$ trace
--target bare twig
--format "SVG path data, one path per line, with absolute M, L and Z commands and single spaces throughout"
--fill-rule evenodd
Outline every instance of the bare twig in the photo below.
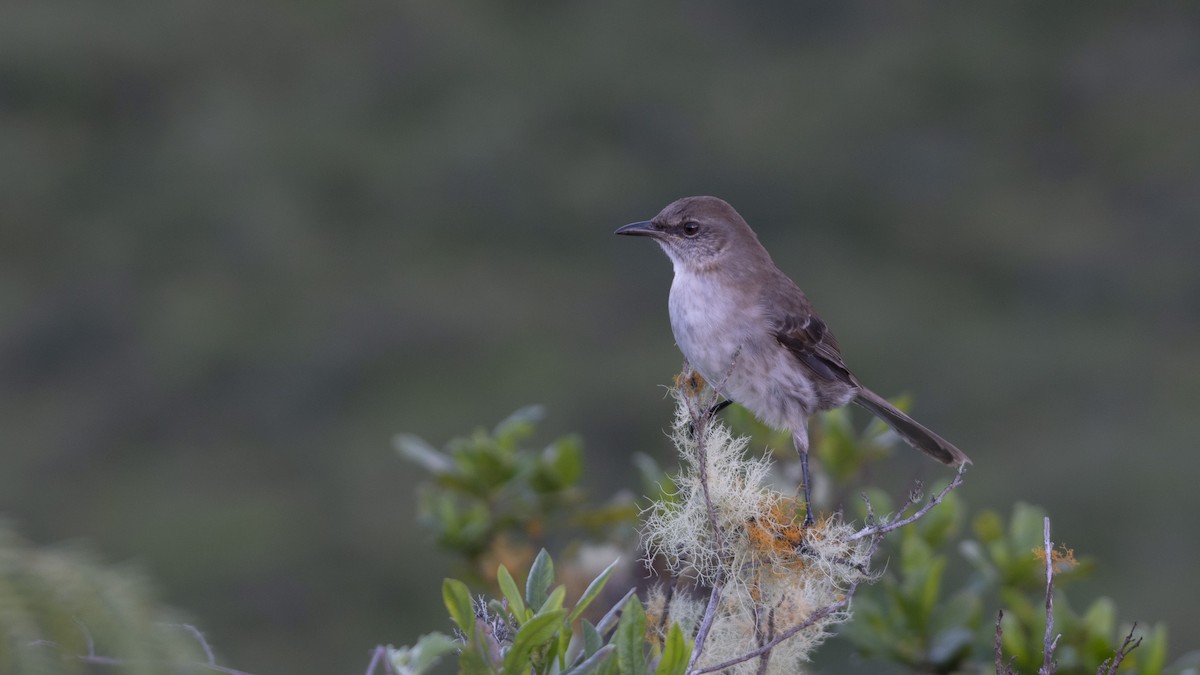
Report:
M 699 477 L 710 526 L 712 529 L 719 553 L 723 554 L 725 550 L 724 533 L 718 522 L 710 494 L 709 483 L 707 453 L 707 448 L 704 437 L 708 425 L 711 419 L 708 413 L 703 413 L 693 419 L 693 424 L 696 430 L 696 440 L 697 454 L 699 461 Z
M 761 647 L 766 640 L 774 639 L 775 633 L 775 612 L 776 608 L 771 608 L 767 613 L 766 624 L 765 629 L 762 625 L 762 612 L 760 607 L 756 614 L 756 634 L 757 642 Z M 757 675 L 765 675 L 769 667 L 771 654 L 771 650 L 761 655 Z
M 377 645 L 372 653 L 372 657 L 365 675 L 374 675 L 376 667 L 382 662 L 385 675 L 397 675 L 397 672 L 391 660 L 387 658 L 387 648 L 383 645 Z
M 1137 626 L 1136 621 L 1131 628 L 1130 632 L 1125 638 L 1122 645 L 1112 657 L 1103 662 L 1097 672 L 1097 675 L 1115 675 L 1119 667 L 1126 656 L 1140 645 L 1142 641 L 1142 637 L 1138 637 L 1136 641 L 1132 638 Z
M 165 625 L 183 630 L 191 634 L 196 641 L 201 647 L 205 654 L 207 664 L 215 665 L 216 660 L 214 651 L 202 633 L 196 626 L 189 624 L 163 624 Z
M 1053 660 L 1054 653 L 1060 636 L 1055 636 L 1053 630 L 1053 545 L 1050 538 L 1050 517 L 1044 517 L 1043 539 L 1046 572 L 1045 599 L 1045 629 L 1043 641 L 1043 663 L 1038 675 L 1051 675 L 1055 670 Z
M 709 488 L 707 450 L 705 439 L 708 426 L 712 421 L 714 408 L 705 401 L 699 401 L 700 406 L 692 409 L 692 420 L 699 463 L 699 477 L 710 526 L 717 546 L 718 556 L 722 556 L 726 553 L 724 532 L 718 521 L 712 501 Z M 725 580 L 722 568 L 718 566 L 718 574 L 714 582 L 701 624 L 698 630 L 688 668 L 692 668 L 701 654 L 718 611 L 721 595 L 721 587 Z M 711 388 L 715 395 L 729 376 L 740 353 L 739 348 L 722 381 Z M 690 366 L 685 365 L 684 372 L 690 371 Z
M 994 637 L 994 656 L 996 675 L 1006 675 L 1007 671 L 1004 667 L 1003 661 L 1002 642 L 1003 631 L 1002 626 L 1003 610 L 1001 609 L 998 613 L 995 624 Z
M 718 664 L 688 671 L 689 675 L 700 675 L 725 669 L 757 657 L 769 652 L 779 644 L 827 617 L 848 607 L 858 584 L 857 580 L 851 583 L 842 600 L 817 610 L 811 614 L 803 621 L 781 632 L 775 637 L 760 647 L 742 655 Z
M 720 573 L 713 586 L 703 617 L 702 622 L 698 630 L 691 657 L 688 664 L 689 673 L 694 666 L 702 652 L 709 633 L 716 616 L 720 600 L 720 591 L 723 579 Z
M 379 644 L 373 651 L 371 660 L 368 665 L 365 675 L 374 675 L 377 665 L 381 662 L 385 662 L 388 660 L 385 658 L 386 648 Z
M 172 628 L 182 629 L 193 635 L 205 653 L 206 662 L 183 661 L 175 663 L 163 662 L 160 665 L 181 667 L 190 672 L 199 670 L 218 673 L 225 675 L 251 675 L 250 673 L 217 664 L 214 652 L 198 628 L 189 624 L 173 624 L 165 623 L 160 625 Z M 127 666 L 135 662 L 131 660 L 96 654 L 94 640 L 90 631 L 84 623 L 76 620 L 88 646 L 86 654 L 64 654 L 65 658 L 73 659 L 82 663 L 109 666 Z M 58 643 L 46 640 L 40 640 L 30 643 L 30 646 L 41 646 L 62 649 Z
M 1017 675 L 1011 666 L 1011 659 L 1007 665 L 1003 662 L 1002 641 L 1003 630 L 1002 626 L 1003 610 L 999 610 L 995 625 L 994 654 L 996 671 L 996 675 Z
M 962 483 L 965 466 L 956 473 L 955 478 L 919 509 L 907 517 L 893 521 L 867 526 L 850 536 L 851 541 L 870 536 L 881 536 L 887 533 L 905 526 L 919 519 L 935 506 L 941 502 L 948 493 Z M 916 502 L 915 496 L 919 497 L 919 493 L 910 493 L 910 500 L 897 514 L 901 513 Z

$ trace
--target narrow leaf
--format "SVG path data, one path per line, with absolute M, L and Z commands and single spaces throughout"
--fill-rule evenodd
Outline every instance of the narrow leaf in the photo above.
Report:
M 530 657 L 533 651 L 554 637 L 556 633 L 562 626 L 562 620 L 566 613 L 564 609 L 536 615 L 520 628 L 504 661 L 504 675 L 518 675 L 529 672 L 531 666 Z
M 523 599 L 516 583 L 504 565 L 500 565 L 498 569 L 497 576 L 500 589 L 503 595 L 508 602 L 510 611 L 520 625 L 525 621 L 525 605 Z
M 435 449 L 422 439 L 414 435 L 408 434 L 397 434 L 393 439 L 393 446 L 401 456 L 422 466 L 432 474 L 436 475 L 453 472 L 454 464 L 450 457 Z
M 673 623 L 666 640 L 662 656 L 655 671 L 655 675 L 684 675 L 691 653 L 691 648 L 677 623 Z
M 443 601 L 451 617 L 469 641 L 473 638 L 475 627 L 475 615 L 469 591 L 464 583 L 456 579 L 446 578 L 443 583 Z
M 542 549 L 536 557 L 532 564 L 526 584 L 526 590 L 525 594 L 526 604 L 531 608 L 541 607 L 545 603 L 554 575 L 553 561 L 545 549 Z
M 627 602 L 634 597 L 636 593 L 636 589 L 630 589 L 605 615 L 596 625 L 597 630 L 601 636 L 607 633 L 617 620 L 618 614 Z
M 603 645 L 603 639 L 595 626 L 585 619 L 581 623 L 581 631 L 584 643 L 584 653 L 589 656 L 593 655 L 600 650 Z
M 545 409 L 541 406 L 535 404 L 518 409 L 498 424 L 495 428 L 493 433 L 496 438 L 505 441 L 511 441 L 529 436 L 532 432 L 535 424 L 545 416 Z
M 643 607 L 636 595 L 626 604 L 619 622 L 615 639 L 617 647 L 617 656 L 620 672 L 624 675 L 646 675 L 647 671 L 643 647 L 645 641 L 646 619 Z
M 564 675 L 588 675 L 594 672 L 607 661 L 612 654 L 616 647 L 610 644 L 603 647 L 590 656 L 577 666 L 566 672 Z
M 599 594 L 602 590 L 619 561 L 619 558 L 612 563 L 595 578 L 584 591 L 578 602 L 571 612 L 567 623 L 573 623 Z
M 565 586 L 559 585 L 547 598 L 543 605 L 539 608 L 537 613 L 540 614 L 558 609 L 562 609 L 565 598 L 566 591 Z

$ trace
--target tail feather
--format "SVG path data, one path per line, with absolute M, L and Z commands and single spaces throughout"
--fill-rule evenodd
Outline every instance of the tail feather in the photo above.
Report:
M 942 463 L 953 466 L 961 466 L 972 462 L 961 450 L 894 407 L 886 400 L 864 387 L 860 389 L 854 401 L 884 421 L 911 446 L 924 452 Z

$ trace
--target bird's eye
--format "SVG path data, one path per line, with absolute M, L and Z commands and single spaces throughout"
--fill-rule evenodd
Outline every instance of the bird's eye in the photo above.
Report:
M 700 229 L 700 225 L 694 221 L 688 221 L 683 224 L 683 231 L 685 235 L 690 237 L 697 235 Z

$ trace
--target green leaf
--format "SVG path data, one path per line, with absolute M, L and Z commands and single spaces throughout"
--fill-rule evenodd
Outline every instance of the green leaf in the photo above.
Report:
M 606 663 L 616 648 L 614 645 L 608 645 L 599 649 L 581 663 L 565 673 L 564 675 L 589 675 Z
M 1030 645 L 1026 638 L 1025 632 L 1017 618 L 1006 612 L 1001 620 L 1002 636 L 1002 648 L 1004 653 L 1018 662 L 1027 662 L 1031 656 L 1029 649 Z
M 615 641 L 617 648 L 617 658 L 621 675 L 646 675 L 647 671 L 643 649 L 647 624 L 643 606 L 635 595 L 625 605 L 617 630 Z
M 515 442 L 531 435 L 537 422 L 545 416 L 545 407 L 538 405 L 531 405 L 519 409 L 500 422 L 495 428 L 493 434 L 501 445 L 511 447 Z
M 598 632 L 602 635 L 608 632 L 618 619 L 618 614 L 623 608 L 625 604 L 635 597 L 636 593 L 636 589 L 630 589 L 601 619 L 596 625 Z
M 659 664 L 655 671 L 655 675 L 684 675 L 691 655 L 692 647 L 683 635 L 678 623 L 673 623 L 667 637 Z
M 937 634 L 933 637 L 928 652 L 928 661 L 939 666 L 937 672 L 952 672 L 952 666 L 963 659 L 970 651 L 974 638 L 974 633 L 964 627 L 956 627 Z
M 456 579 L 446 578 L 443 583 L 443 601 L 451 617 L 470 642 L 475 634 L 475 614 L 469 590 L 464 583 Z
M 944 631 L 956 628 L 968 628 L 973 630 L 979 628 L 983 609 L 983 601 L 979 592 L 969 589 L 964 589 L 957 592 L 938 607 L 934 621 L 935 628 Z
M 944 556 L 936 556 L 925 541 L 914 534 L 910 534 L 901 541 L 901 571 L 903 576 L 900 601 L 909 622 L 913 627 L 922 631 L 926 628 L 938 595 L 942 573 L 947 561 Z
M 973 528 L 977 537 L 986 544 L 1000 539 L 1004 536 L 1004 526 L 1002 517 L 994 511 L 990 510 L 985 510 L 977 515 L 973 521 Z
M 921 535 L 930 546 L 939 547 L 956 531 L 963 508 L 958 496 L 953 492 L 948 494 L 937 507 L 931 510 L 921 519 L 917 521 L 917 528 Z M 936 494 L 945 485 L 935 485 L 932 493 Z
M 1164 669 L 1167 653 L 1167 628 L 1165 624 L 1160 623 L 1150 628 L 1145 634 L 1144 643 L 1138 648 L 1146 650 L 1139 657 L 1139 666 L 1138 671 L 1140 675 L 1158 675 Z M 1124 634 L 1129 634 L 1127 629 Z
M 559 671 L 563 668 L 562 659 L 563 655 L 559 650 L 563 648 L 562 639 L 564 630 L 560 630 L 543 644 L 538 657 L 533 664 L 535 671 L 540 672 L 548 672 L 548 666 L 558 659 L 559 662 Z
M 558 667 L 559 673 L 567 668 L 567 654 L 573 635 L 569 622 L 565 622 L 558 634 Z
M 393 648 L 389 646 L 387 650 L 388 656 L 394 670 L 409 675 L 422 675 L 434 667 L 444 656 L 453 652 L 461 647 L 462 643 L 455 639 L 438 632 L 434 632 L 420 637 L 413 647 Z
M 542 459 L 543 463 L 551 472 L 554 477 L 557 488 L 561 489 L 575 484 L 582 475 L 583 461 L 583 453 L 582 444 L 579 438 L 575 436 L 567 436 L 557 440 L 543 451 Z
M 454 464 L 450 457 L 434 448 L 421 438 L 410 434 L 397 434 L 393 439 L 393 446 L 401 456 L 423 467 L 432 474 L 436 475 L 453 472 Z
M 527 674 L 531 667 L 531 656 L 534 650 L 543 646 L 553 638 L 562 627 L 562 620 L 565 615 L 566 611 L 561 609 L 541 614 L 537 614 L 518 630 L 512 645 L 504 661 L 504 675 L 518 675 Z
M 563 608 L 566 590 L 564 585 L 559 585 L 547 598 L 543 604 L 538 610 L 538 614 Z
M 655 460 L 648 455 L 638 452 L 633 455 L 632 459 L 642 483 L 642 493 L 656 501 L 665 501 L 673 504 L 677 499 L 677 488 L 672 477 L 662 470 Z
M 601 572 L 588 586 L 585 590 L 568 618 L 568 623 L 573 623 L 600 593 L 619 561 L 619 557 Z
M 509 604 L 509 610 L 516 619 L 519 625 L 526 620 L 526 608 L 522 597 L 516 583 L 504 565 L 502 564 L 498 567 L 497 577 L 500 589 L 503 595 Z
M 1045 513 L 1044 509 L 1021 502 L 1017 502 L 1014 506 L 1012 518 L 1010 522 L 1010 536 L 1014 544 L 1020 549 L 1028 551 L 1043 547 L 1043 529 Z
M 1117 605 L 1108 598 L 1097 598 L 1084 614 L 1084 625 L 1087 629 L 1088 637 L 1103 639 L 1106 646 L 1117 625 Z
M 525 597 L 528 607 L 540 607 L 545 603 L 554 575 L 553 561 L 545 549 L 542 549 L 533 562 L 527 579 Z
M 590 622 L 585 619 L 581 621 L 581 631 L 583 639 L 583 645 L 584 654 L 589 656 L 596 653 L 603 645 L 603 639 L 596 627 Z

